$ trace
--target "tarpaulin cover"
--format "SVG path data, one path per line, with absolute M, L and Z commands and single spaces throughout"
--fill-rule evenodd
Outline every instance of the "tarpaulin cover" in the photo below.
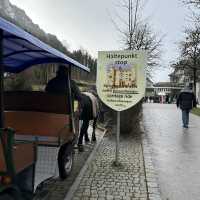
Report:
M 5 72 L 9 72 L 16 73 L 20 72 L 33 65 L 47 63 L 55 63 L 70 64 L 80 68 L 86 71 L 90 69 L 83 65 L 78 62 L 46 44 L 30 34 L 13 24 L 0 17 L 0 27 L 3 31 L 3 63 Z

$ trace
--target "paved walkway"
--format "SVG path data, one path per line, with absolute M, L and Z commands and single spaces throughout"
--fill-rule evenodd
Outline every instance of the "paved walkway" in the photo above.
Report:
M 93 142 L 85 144 L 84 152 L 79 152 L 78 149 L 75 149 L 74 159 L 72 171 L 69 176 L 65 180 L 61 180 L 57 177 L 48 179 L 42 186 L 41 191 L 37 191 L 37 195 L 35 196 L 34 200 L 63 200 L 65 197 L 71 186 L 77 177 L 80 171 L 83 167 L 86 161 L 90 155 L 93 150 L 97 147 L 103 136 L 103 131 L 99 129 L 96 129 L 96 133 L 97 141 L 96 143 Z M 49 158 L 45 160 L 50 160 L 50 157 L 56 158 L 56 156 L 48 155 L 47 153 L 46 157 Z M 89 138 L 91 138 L 92 130 L 91 126 L 90 128 L 89 126 Z M 47 170 L 46 166 L 41 167 L 45 169 L 42 170 Z M 41 176 L 41 173 L 36 175 Z
M 157 180 L 155 175 L 156 173 L 153 167 L 151 158 L 150 149 L 144 136 L 144 131 L 142 128 L 139 130 L 133 130 L 133 134 L 123 135 L 120 136 L 120 167 L 113 166 L 113 162 L 115 159 L 115 135 L 106 136 L 101 139 L 102 134 L 100 132 L 97 142 L 102 141 L 96 145 L 88 146 L 87 145 L 86 152 L 80 153 L 76 152 L 75 157 L 75 167 L 72 172 L 72 173 L 65 181 L 61 181 L 58 179 L 51 179 L 47 182 L 39 195 L 34 199 L 41 200 L 91 200 L 161 200 Z
M 152 172 L 151 174 L 152 169 L 148 169 L 148 172 L 152 181 L 150 184 L 151 190 L 151 194 L 148 194 L 147 186 L 149 183 L 146 182 L 146 175 L 145 170 L 147 170 L 144 166 L 144 161 L 142 145 L 141 134 L 137 135 L 132 134 L 128 136 L 120 136 L 120 161 L 123 166 L 116 167 L 112 164 L 115 159 L 115 136 L 104 137 L 99 147 L 96 152 L 93 156 L 91 161 L 87 164 L 86 169 L 79 178 L 79 183 L 73 186 L 77 188 L 72 188 L 72 192 L 66 196 L 65 200 L 108 200 L 119 200 L 117 199 L 128 200 L 130 199 L 135 200 L 144 200 L 148 199 L 148 195 L 150 200 L 155 200 L 160 199 L 157 190 L 157 185 L 154 181 Z
M 156 168 L 158 172 L 158 176 L 163 200 L 200 200 L 200 139 L 200 117 L 190 114 L 190 122 L 189 129 L 182 128 L 181 119 L 181 111 L 177 109 L 174 104 L 143 104 L 143 124 L 145 128 L 146 135 L 151 146 L 153 151 L 153 158 Z
M 72 199 L 74 200 L 85 199 L 83 200 L 92 199 L 110 199 L 136 199 L 145 200 L 147 199 L 147 195 L 144 170 L 142 151 L 140 141 L 134 138 L 124 139 L 121 138 L 120 143 L 121 147 L 120 152 L 120 160 L 123 166 L 119 168 L 112 166 L 112 162 L 114 161 L 115 157 L 115 139 L 111 137 L 112 138 L 104 138 L 101 144 L 93 161 L 89 164 L 88 168 L 81 181 L 79 187 L 75 193 Z

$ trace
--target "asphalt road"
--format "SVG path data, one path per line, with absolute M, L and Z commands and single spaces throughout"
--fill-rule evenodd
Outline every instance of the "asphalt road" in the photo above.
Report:
M 190 123 L 188 129 L 183 129 L 181 121 L 181 111 L 173 104 L 143 104 L 143 123 L 145 127 L 146 132 L 146 136 L 149 142 L 152 149 L 152 155 L 154 164 L 158 174 L 158 178 L 161 190 L 162 198 L 165 200 L 200 200 L 200 117 L 190 114 Z

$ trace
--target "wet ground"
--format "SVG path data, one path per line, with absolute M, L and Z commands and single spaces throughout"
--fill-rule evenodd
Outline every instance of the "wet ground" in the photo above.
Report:
M 158 178 L 161 190 L 161 193 L 164 200 L 200 200 L 200 131 L 200 117 L 190 114 L 190 124 L 188 129 L 183 129 L 181 121 L 181 111 L 173 104 L 143 104 L 143 125 L 145 126 L 146 136 L 151 146 L 153 159 L 156 169 L 158 173 Z
M 88 164 L 85 171 L 80 179 L 79 183 L 70 198 L 67 196 L 65 200 L 127 200 L 157 200 L 157 198 L 147 198 L 147 187 L 146 182 L 143 155 L 140 134 L 133 133 L 128 135 L 120 135 L 119 155 L 119 159 L 120 165 L 118 166 L 112 165 L 115 160 L 115 153 L 116 139 L 115 135 L 109 134 L 104 137 L 99 147 Z M 153 194 L 152 197 L 156 197 Z
M 45 181 L 44 181 L 39 190 L 37 190 L 37 194 L 34 199 L 35 200 L 61 200 L 65 199 L 65 197 L 71 186 L 81 170 L 91 153 L 95 147 L 101 140 L 103 136 L 103 130 L 97 128 L 96 133 L 97 141 L 96 143 L 92 142 L 90 142 L 84 145 L 84 152 L 79 152 L 78 149 L 75 149 L 74 159 L 72 171 L 68 177 L 64 180 L 60 180 L 59 177 L 56 177 L 50 178 Z M 52 161 L 50 165 L 46 161 L 51 160 L 49 159 L 53 157 L 52 152 L 53 151 L 48 151 L 45 156 L 46 156 L 44 160 L 46 164 L 40 167 L 40 173 L 36 173 L 37 176 L 42 176 L 42 171 L 45 175 L 47 170 L 51 171 L 52 165 Z M 91 134 L 92 130 L 90 126 L 89 129 L 89 135 L 91 139 Z M 55 160 L 55 155 L 54 158 Z
M 151 156 L 149 152 L 149 147 L 144 136 L 144 129 L 138 129 L 139 127 L 129 134 L 120 134 L 120 154 L 119 158 L 120 162 L 120 167 L 113 166 L 113 162 L 115 159 L 115 154 L 116 138 L 114 128 L 111 132 L 107 131 L 105 135 L 101 132 L 97 132 L 97 144 L 88 143 L 83 153 L 75 152 L 75 164 L 71 174 L 65 181 L 62 181 L 57 178 L 50 179 L 45 182 L 44 186 L 35 198 L 35 200 L 61 200 L 65 199 L 81 200 L 109 199 L 144 200 L 160 200 L 160 193 L 155 175 L 155 171 L 152 165 Z M 50 166 L 48 162 L 44 168 L 45 171 Z

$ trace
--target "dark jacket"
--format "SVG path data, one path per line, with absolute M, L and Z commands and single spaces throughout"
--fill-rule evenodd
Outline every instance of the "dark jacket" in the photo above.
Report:
M 67 84 L 68 82 L 66 77 L 64 76 L 56 76 L 56 77 L 50 80 L 47 85 L 45 89 L 46 92 L 53 93 L 67 93 L 68 91 L 68 84 Z
M 181 106 L 179 107 L 183 110 L 190 110 L 194 107 L 196 107 L 196 98 L 194 94 L 191 90 L 182 90 L 177 99 L 177 103 L 176 101 L 177 107 Z
M 68 87 L 68 81 L 66 76 L 58 75 L 60 76 L 57 76 L 49 81 L 45 89 L 46 92 L 53 93 L 67 94 L 67 95 L 69 94 Z M 71 90 L 72 94 L 76 100 L 80 101 L 81 99 L 81 95 L 82 95 L 78 87 L 75 82 L 76 81 L 71 80 L 70 82 L 71 86 Z
M 89 97 L 83 94 L 79 89 L 75 81 L 71 80 L 70 82 L 71 86 L 72 96 L 73 96 L 75 100 L 79 101 L 80 105 L 81 112 L 80 113 L 80 119 L 86 119 L 90 120 L 93 119 L 92 103 Z M 68 81 L 66 76 L 58 75 L 60 76 L 57 76 L 48 82 L 48 83 L 45 89 L 46 91 L 47 92 L 52 93 L 56 93 L 65 94 L 69 95 L 68 86 Z

